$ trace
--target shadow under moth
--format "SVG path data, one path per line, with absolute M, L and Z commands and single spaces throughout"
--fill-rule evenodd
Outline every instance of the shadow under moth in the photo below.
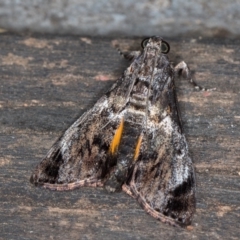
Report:
M 174 78 L 179 72 L 188 79 L 195 84 L 191 78 L 189 69 L 184 62 L 179 63 L 174 69 L 166 56 L 170 49 L 170 45 L 159 37 L 155 36 L 142 40 L 143 52 L 135 51 L 124 55 L 132 62 L 123 75 L 97 103 L 77 120 L 50 149 L 47 155 L 34 170 L 30 181 L 36 185 L 40 185 L 51 190 L 70 190 L 84 186 L 103 186 L 109 193 L 122 190 L 137 200 L 144 210 L 156 219 L 174 226 L 185 226 L 190 224 L 195 210 L 195 175 L 192 161 L 189 156 L 188 145 L 182 129 L 181 122 L 174 85 Z

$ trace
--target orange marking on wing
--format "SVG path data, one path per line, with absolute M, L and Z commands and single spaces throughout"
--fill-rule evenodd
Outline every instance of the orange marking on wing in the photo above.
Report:
M 119 126 L 116 131 L 110 146 L 109 150 L 111 154 L 117 153 L 116 152 L 120 143 L 121 138 L 123 130 L 123 127 L 124 123 L 123 118 L 122 118 Z
M 139 155 L 141 145 L 142 141 L 143 135 L 141 134 L 138 139 L 137 144 L 135 150 L 134 157 L 134 161 L 136 161 Z

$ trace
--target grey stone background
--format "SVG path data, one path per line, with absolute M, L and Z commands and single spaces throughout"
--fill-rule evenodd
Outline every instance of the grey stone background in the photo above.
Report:
M 6 29 L 17 31 L 29 30 L 34 32 L 78 34 L 91 36 L 95 35 L 122 36 L 141 36 L 146 35 L 177 36 L 181 35 L 200 36 L 240 37 L 240 0 L 197 0 L 193 1 L 187 0 L 90 0 L 0 0 L 0 27 Z

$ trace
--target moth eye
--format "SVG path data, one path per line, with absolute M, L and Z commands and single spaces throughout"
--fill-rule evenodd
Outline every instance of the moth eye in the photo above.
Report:
M 166 41 L 162 40 L 161 45 L 161 51 L 162 53 L 167 54 L 170 50 L 170 46 Z M 141 43 L 141 47 L 144 48 L 145 48 L 150 38 L 150 37 L 143 39 Z
M 161 48 L 161 52 L 166 54 L 167 53 L 170 51 L 170 46 L 167 42 L 162 40 Z
M 144 39 L 143 39 L 141 43 L 141 47 L 144 48 L 145 48 L 150 38 L 149 37 Z

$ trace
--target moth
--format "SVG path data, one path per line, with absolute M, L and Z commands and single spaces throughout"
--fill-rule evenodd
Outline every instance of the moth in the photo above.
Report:
M 135 51 L 125 55 L 131 62 L 130 66 L 126 69 L 123 75 L 97 103 L 77 120 L 50 149 L 46 156 L 35 169 L 30 180 L 34 185 L 41 185 L 45 188 L 62 191 L 69 190 L 85 186 L 103 187 L 109 192 L 123 191 L 136 199 L 144 210 L 158 220 L 176 226 L 185 226 L 190 224 L 195 210 L 195 176 L 193 164 L 189 154 L 187 141 L 184 135 L 175 91 L 174 78 L 179 72 L 191 81 L 190 71 L 185 62 L 179 63 L 175 68 L 170 64 L 167 54 L 170 49 L 169 44 L 160 37 L 155 36 L 142 40 L 143 51 Z

